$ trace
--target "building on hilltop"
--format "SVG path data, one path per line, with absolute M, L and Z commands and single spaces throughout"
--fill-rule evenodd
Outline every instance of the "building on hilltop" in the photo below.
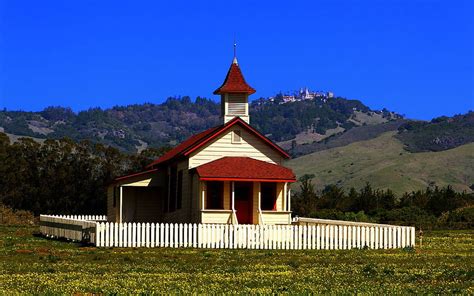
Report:
M 316 96 L 314 92 L 310 92 L 308 88 L 306 86 L 303 90 L 303 88 L 300 89 L 299 95 L 298 97 L 302 100 L 313 100 L 315 97 Z
M 293 171 L 283 165 L 290 155 L 250 125 L 248 96 L 256 92 L 245 80 L 235 56 L 223 83 L 214 93 L 221 96 L 222 124 L 192 136 L 150 164 L 145 171 L 115 179 L 108 189 L 107 216 L 109 221 L 118 222 L 151 222 L 196 223 L 259 224 L 291 224 L 291 215 L 290 184 L 296 181 Z
M 282 102 L 280 103 L 285 103 L 294 102 L 296 101 L 296 97 L 293 95 L 283 95 L 282 98 Z

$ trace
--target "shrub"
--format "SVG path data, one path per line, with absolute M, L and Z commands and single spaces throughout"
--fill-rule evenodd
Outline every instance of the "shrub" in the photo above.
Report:
M 313 212 L 309 215 L 311 218 L 328 219 L 348 221 L 361 222 L 377 222 L 376 220 L 368 216 L 363 212 L 365 211 L 360 211 L 356 213 L 354 212 L 343 212 L 338 210 L 332 209 L 321 209 L 323 210 L 318 210 Z
M 469 207 L 459 208 L 455 210 L 443 213 L 438 219 L 438 225 L 450 228 L 463 229 L 472 229 L 474 226 L 474 206 L 467 206 Z
M 414 206 L 409 207 L 405 207 L 391 210 L 387 211 L 383 211 L 378 213 L 380 222 L 382 223 L 411 225 L 414 226 L 431 229 L 436 226 L 437 222 L 436 217 L 424 210 Z
M 34 224 L 34 217 L 33 213 L 28 211 L 22 210 L 14 210 L 2 204 L 0 204 L 0 224 L 3 225 L 30 225 Z

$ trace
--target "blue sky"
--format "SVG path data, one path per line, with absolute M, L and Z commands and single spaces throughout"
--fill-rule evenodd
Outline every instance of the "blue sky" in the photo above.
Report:
M 474 108 L 474 1 L 423 1 L 419 0 L 351 1 L 214 1 L 32 1 L 0 0 L 0 108 L 11 110 L 40 110 L 49 105 L 71 106 L 76 111 L 98 106 L 105 108 L 113 106 L 147 102 L 160 103 L 169 96 L 182 95 L 214 97 L 212 93 L 221 83 L 231 62 L 234 34 L 238 44 L 237 55 L 246 79 L 257 91 L 253 99 L 307 86 L 315 90 L 331 90 L 337 95 L 361 100 L 373 109 L 387 108 L 412 118 L 429 119 L 436 116 L 463 113 Z

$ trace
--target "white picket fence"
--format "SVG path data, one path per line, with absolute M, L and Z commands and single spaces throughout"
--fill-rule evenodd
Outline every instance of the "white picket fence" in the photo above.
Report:
M 359 248 L 386 249 L 409 247 L 415 247 L 415 227 L 401 226 L 303 218 L 294 219 L 292 223 L 300 225 L 241 225 L 219 224 L 180 224 L 158 223 L 123 223 L 101 222 L 106 220 L 106 216 L 60 216 L 40 215 L 40 232 L 48 236 L 92 243 L 99 247 L 160 247 L 183 248 L 189 247 L 198 248 L 261 249 L 322 249 L 326 250 Z
M 241 225 L 219 224 L 186 224 L 130 223 L 98 223 L 96 233 L 96 245 L 100 247 L 161 247 L 184 248 L 188 247 L 201 248 L 258 249 L 324 249 L 328 250 L 341 249 L 364 248 L 378 249 L 401 248 L 415 245 L 415 227 L 393 226 L 380 227 L 370 226 L 324 225 Z
M 62 238 L 77 241 L 89 242 L 95 244 L 95 234 L 97 226 L 97 221 L 107 221 L 107 217 L 104 215 L 40 215 L 40 232 L 44 235 L 53 238 Z
M 91 221 L 107 221 L 107 216 L 105 215 L 40 215 L 40 221 L 42 217 L 59 218 L 63 218 L 76 220 Z

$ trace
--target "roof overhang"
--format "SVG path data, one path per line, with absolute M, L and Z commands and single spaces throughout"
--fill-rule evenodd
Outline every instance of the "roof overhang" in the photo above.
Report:
M 135 182 L 142 179 L 146 179 L 151 177 L 152 175 L 158 171 L 158 169 L 150 169 L 152 170 L 148 170 L 123 176 L 118 177 L 113 180 L 113 181 L 109 183 L 109 185 L 122 184 L 126 184 L 131 182 Z
M 264 182 L 295 182 L 296 178 L 292 170 L 283 166 L 247 157 L 224 157 L 219 159 L 212 161 L 197 167 L 196 170 L 200 180 L 205 181 L 241 181 Z
M 224 177 L 200 177 L 199 179 L 202 181 L 221 181 L 250 182 L 271 182 L 288 183 L 292 183 L 297 181 L 294 179 L 281 179 L 273 178 L 275 179 L 255 178 L 239 178 L 233 177 L 235 178 L 229 177 L 230 178 Z

